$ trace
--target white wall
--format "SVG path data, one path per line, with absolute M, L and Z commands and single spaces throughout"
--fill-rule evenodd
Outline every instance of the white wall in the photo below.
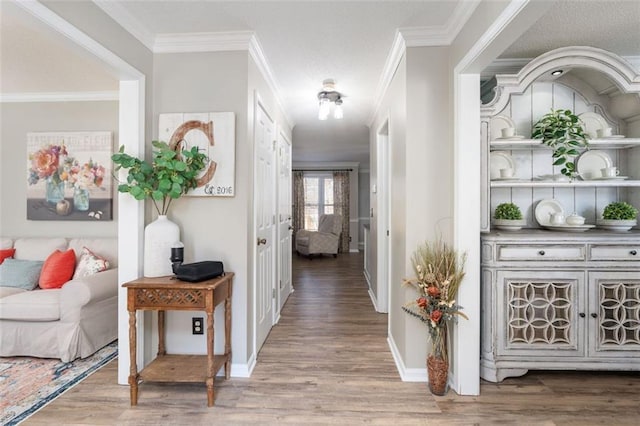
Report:
M 154 69 L 154 127 L 153 134 L 157 136 L 158 116 L 162 113 L 185 112 L 235 112 L 236 118 L 235 197 L 183 197 L 173 202 L 169 216 L 181 228 L 181 238 L 185 246 L 185 262 L 208 260 L 221 260 L 226 271 L 234 271 L 232 331 L 233 375 L 248 373 L 248 365 L 255 356 L 253 333 L 253 253 L 255 245 L 253 241 L 253 125 L 254 93 L 258 92 L 277 123 L 284 125 L 285 135 L 291 133 L 267 84 L 247 51 L 156 54 Z M 205 354 L 206 350 L 205 335 L 191 335 L 191 317 L 206 315 L 202 312 L 167 312 L 167 352 Z M 223 351 L 223 310 L 218 308 L 215 315 L 216 327 L 216 351 Z M 157 342 L 154 331 L 152 347 Z
M 370 224 L 370 171 L 367 164 L 367 169 L 359 169 L 358 180 L 358 216 L 359 222 L 357 238 L 358 242 L 358 250 L 364 250 L 364 226 Z
M 388 121 L 388 128 L 391 156 L 389 160 L 391 165 L 391 185 L 390 192 L 392 209 L 391 214 L 391 240 L 392 276 L 400 278 L 404 276 L 406 256 L 405 247 L 406 226 L 405 222 L 406 200 L 406 180 L 404 172 L 406 160 L 407 98 L 407 61 L 405 55 L 400 62 L 393 78 L 384 96 L 370 130 L 370 151 L 371 155 L 370 170 L 370 188 L 378 184 L 377 160 L 378 158 L 376 140 L 379 129 Z M 400 299 L 404 299 L 404 292 L 400 287 L 400 280 L 390 283 L 389 294 L 389 337 L 394 343 L 402 351 L 400 355 L 403 360 L 405 356 L 406 330 L 404 319 L 406 313 L 402 312 Z M 378 235 L 378 219 L 379 213 L 378 198 L 379 190 L 375 193 L 371 193 L 370 205 L 373 210 L 373 215 L 370 219 L 371 243 L 371 289 L 377 299 L 378 280 L 383 278 L 377 277 Z M 421 344 L 424 345 L 424 338 L 420 338 Z
M 224 263 L 225 270 L 235 272 L 232 307 L 233 311 L 232 349 L 234 354 L 233 363 L 246 363 L 248 350 L 245 338 L 248 322 L 246 302 L 250 279 L 248 273 L 247 240 L 248 202 L 251 186 L 249 176 L 250 163 L 242 160 L 252 155 L 245 124 L 247 120 L 247 63 L 248 57 L 246 52 L 223 52 L 219 53 L 186 53 L 156 54 L 154 62 L 154 75 L 153 134 L 155 139 L 158 133 L 158 118 L 160 113 L 193 112 L 234 112 L 236 116 L 236 168 L 235 177 L 236 195 L 232 197 L 183 197 L 173 202 L 168 217 L 180 227 L 182 241 L 185 245 L 185 263 L 207 260 L 218 260 Z M 166 318 L 166 344 L 168 353 L 206 353 L 205 335 L 191 335 L 191 316 L 207 316 L 202 312 L 182 312 L 170 311 Z M 222 349 L 223 335 L 222 309 L 216 309 L 216 349 Z
M 0 142 L 1 157 L 0 180 L 0 234 L 7 236 L 61 236 L 65 237 L 82 236 L 117 236 L 117 195 L 114 190 L 113 220 L 101 222 L 81 221 L 27 221 L 26 201 L 27 177 L 27 133 L 32 132 L 57 131 L 112 131 L 114 136 L 114 152 L 118 146 L 118 103 L 113 101 L 103 102 L 53 102 L 31 103 L 2 103 L 0 110 L 1 133 Z

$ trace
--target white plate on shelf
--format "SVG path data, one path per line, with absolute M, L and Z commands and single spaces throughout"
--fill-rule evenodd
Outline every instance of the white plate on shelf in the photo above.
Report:
M 583 121 L 585 133 L 587 133 L 591 139 L 597 139 L 597 130 L 602 129 L 609 127 L 605 119 L 601 115 L 594 112 L 586 112 L 578 115 L 582 123 Z
M 549 225 L 551 224 L 543 226 L 545 227 L 543 228 L 554 231 L 573 232 L 583 232 L 596 227 L 593 225 L 586 224 L 580 225 Z
M 501 129 L 510 127 L 515 129 L 515 123 L 510 117 L 502 115 L 496 115 L 490 119 L 490 123 L 489 127 L 490 133 L 490 139 L 499 139 L 502 135 Z
M 513 159 L 509 153 L 505 151 L 492 151 L 490 154 L 490 179 L 495 180 L 502 177 L 500 175 L 500 170 L 504 168 L 509 168 L 514 169 L 515 174 L 515 163 Z
M 609 136 L 605 136 L 596 138 L 593 140 L 599 141 L 603 140 L 604 141 L 614 139 L 623 139 L 627 137 L 624 135 L 611 135 Z
M 514 231 L 521 230 L 526 224 L 526 220 L 523 219 L 519 220 L 511 220 L 497 219 L 493 219 L 492 224 L 497 229 L 509 231 Z
M 598 228 L 599 228 L 616 232 L 625 232 L 629 230 L 637 224 L 637 220 L 617 220 L 597 219 L 596 223 Z
M 539 201 L 535 208 L 535 218 L 539 225 L 545 227 L 550 225 L 550 213 L 559 213 L 564 214 L 564 210 L 561 204 L 557 200 L 553 199 L 545 199 L 540 201 Z
M 500 141 L 507 141 L 524 140 L 526 136 L 522 135 L 515 135 L 511 137 L 499 137 L 495 138 L 495 140 Z
M 601 168 L 612 167 L 612 161 L 610 157 L 606 152 L 599 150 L 590 150 L 582 153 L 576 160 L 576 170 L 581 177 L 585 180 L 589 180 L 598 178 L 602 176 Z
M 611 177 L 599 177 L 591 180 L 624 180 L 628 179 L 628 176 L 613 176 Z

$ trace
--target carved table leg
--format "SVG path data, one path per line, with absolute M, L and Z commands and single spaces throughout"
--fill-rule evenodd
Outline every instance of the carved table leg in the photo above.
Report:
M 165 310 L 158 310 L 158 335 L 159 339 L 158 348 L 158 356 L 166 355 L 165 338 Z
M 225 368 L 225 377 L 227 380 L 230 379 L 231 355 L 231 319 L 232 315 L 231 308 L 231 301 L 232 287 L 231 282 L 229 282 L 227 296 L 225 300 L 225 354 L 227 357 L 224 368 Z
M 206 378 L 208 406 L 210 407 L 214 405 L 214 366 L 214 325 L 213 312 L 207 312 L 207 378 Z
M 137 340 L 136 319 L 136 311 L 129 311 L 129 336 L 130 368 L 130 374 L 128 380 L 130 387 L 130 400 L 131 406 L 137 405 L 138 391 L 138 374 L 136 358 L 137 358 L 137 349 L 136 344 Z

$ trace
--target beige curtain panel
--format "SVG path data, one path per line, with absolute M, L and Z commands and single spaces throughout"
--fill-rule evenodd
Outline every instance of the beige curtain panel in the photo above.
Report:
M 293 171 L 293 192 L 292 196 L 293 202 L 292 210 L 293 214 L 293 236 L 294 242 L 299 230 L 304 229 L 304 206 L 305 202 L 304 197 L 304 171 Z
M 339 171 L 333 171 L 334 210 L 335 213 L 342 216 L 342 231 L 340 239 L 339 251 L 345 253 L 349 253 L 349 243 L 350 237 L 349 233 L 350 221 L 349 213 L 350 197 L 350 172 L 346 170 L 341 170 Z

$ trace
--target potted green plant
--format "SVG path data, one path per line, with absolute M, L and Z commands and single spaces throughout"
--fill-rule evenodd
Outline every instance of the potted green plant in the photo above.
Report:
M 197 187 L 197 179 L 199 174 L 205 167 L 207 163 L 207 156 L 198 150 L 198 146 L 178 151 L 171 148 L 167 143 L 159 141 L 153 141 L 153 157 L 151 162 L 134 157 L 125 153 L 123 145 L 116 154 L 112 155 L 112 160 L 117 166 L 115 170 L 128 169 L 127 179 L 126 183 L 121 183 L 118 187 L 119 192 L 128 193 L 137 200 L 151 200 L 159 216 L 145 227 L 144 240 L 144 277 L 155 277 L 171 275 L 172 271 L 170 257 L 171 248 L 180 243 L 180 231 L 178 225 L 167 219 L 167 213 L 172 201 L 187 193 L 191 189 Z
M 494 212 L 494 219 L 493 223 L 497 229 L 505 230 L 509 231 L 520 230 L 526 223 L 519 207 L 513 203 L 509 203 L 505 202 L 498 205 Z
M 532 131 L 532 138 L 537 139 L 541 139 L 543 144 L 550 146 L 553 150 L 552 157 L 554 166 L 561 166 L 561 173 L 566 176 L 573 178 L 576 174 L 576 167 L 573 159 L 580 154 L 579 149 L 588 148 L 588 135 L 585 133 L 583 125 L 578 116 L 574 114 L 569 110 L 557 109 L 559 110 L 552 110 L 539 119 L 535 124 Z
M 638 209 L 626 202 L 612 202 L 607 205 L 603 211 L 602 218 L 597 221 L 598 227 L 614 231 L 622 232 L 627 231 L 637 224 Z
M 166 215 L 173 200 L 180 197 L 191 189 L 197 187 L 197 176 L 206 166 L 207 156 L 198 150 L 197 146 L 178 152 L 170 148 L 167 143 L 160 141 L 152 141 L 154 149 L 152 163 L 137 158 L 124 153 L 124 146 L 121 146 L 118 153 L 112 155 L 112 160 L 117 166 L 115 170 L 128 169 L 127 182 L 118 186 L 118 192 L 131 194 L 136 200 L 150 199 L 159 215 Z

